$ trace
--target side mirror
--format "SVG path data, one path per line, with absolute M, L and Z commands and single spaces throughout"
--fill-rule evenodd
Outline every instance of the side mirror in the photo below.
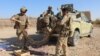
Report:
M 81 17 L 81 14 L 77 14 L 76 17 L 77 18 Z

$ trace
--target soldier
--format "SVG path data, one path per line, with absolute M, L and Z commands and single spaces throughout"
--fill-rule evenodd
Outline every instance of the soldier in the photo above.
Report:
M 50 19 L 53 18 L 54 14 L 53 10 L 52 12 L 52 7 L 50 6 L 48 6 L 48 10 L 46 12 L 42 12 L 44 13 L 38 18 L 37 23 L 37 30 L 41 30 L 46 27 L 47 28 L 49 29 L 51 26 L 50 27 L 51 23 L 52 20 Z
M 28 18 L 25 13 L 27 12 L 27 9 L 24 7 L 23 6 L 20 10 L 20 13 L 16 15 L 12 16 L 11 21 L 14 21 L 15 23 L 14 29 L 16 29 L 16 34 L 19 40 L 24 42 L 22 44 L 21 46 L 22 50 L 28 50 L 27 44 L 26 44 L 28 36 L 28 34 L 26 30 L 28 26 L 29 22 L 28 23 Z
M 52 6 L 49 6 L 47 12 L 47 14 L 54 15 L 54 12 L 52 10 Z
M 70 28 L 70 16 L 71 18 L 70 13 L 71 11 L 67 5 L 63 5 L 61 6 L 61 10 L 60 14 L 57 14 L 58 21 L 56 26 L 57 26 L 55 30 L 59 32 L 59 35 L 56 47 L 56 56 L 67 56 L 66 51 L 67 49 L 68 51 L 67 40 L 69 36 Z M 58 15 L 59 15 L 59 16 L 58 17 Z M 60 29 L 57 29 L 58 28 Z
M 42 12 L 44 13 L 40 15 L 37 20 L 37 31 L 38 33 L 42 33 L 42 30 L 45 26 L 46 28 L 48 24 L 49 26 L 49 17 L 47 13 L 46 12 Z
M 55 18 L 54 13 L 52 10 L 52 6 L 49 6 L 47 11 L 46 14 L 49 18 L 49 22 L 48 20 L 49 24 L 49 26 L 51 29 L 55 27 L 56 16 Z
M 41 29 L 42 23 L 41 22 L 43 18 L 43 17 L 42 13 L 37 19 L 37 33 L 41 33 Z

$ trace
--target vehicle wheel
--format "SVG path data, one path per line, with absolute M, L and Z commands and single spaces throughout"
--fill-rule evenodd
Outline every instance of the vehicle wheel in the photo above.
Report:
M 78 44 L 78 41 L 80 37 L 80 35 L 79 31 L 75 31 L 73 37 L 69 37 L 68 40 L 68 45 L 70 46 L 74 46 Z
M 90 39 L 91 37 L 91 35 L 93 31 L 93 28 L 91 28 L 90 33 L 88 36 Z
M 89 39 L 91 36 L 92 35 L 88 35 Z

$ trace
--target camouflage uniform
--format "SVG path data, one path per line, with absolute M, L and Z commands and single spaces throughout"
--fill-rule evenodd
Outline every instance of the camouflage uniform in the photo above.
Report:
M 41 13 L 40 17 L 37 18 L 37 33 L 41 33 L 42 31 L 41 32 L 42 28 L 42 23 L 43 15 Z
M 44 39 L 41 41 L 44 43 L 48 42 L 49 32 L 50 27 L 49 26 L 50 21 L 49 20 L 49 15 L 45 15 L 42 20 L 42 32 L 44 36 L 43 35 Z
M 45 27 L 50 27 L 51 23 L 51 18 L 53 17 L 54 13 L 52 10 L 52 8 L 53 7 L 49 6 L 47 11 L 46 12 L 42 12 L 44 13 L 39 16 L 41 17 L 38 17 L 37 24 L 37 31 L 42 32 L 41 30 Z
M 12 18 L 13 18 L 20 21 L 20 23 L 16 21 L 15 24 L 14 28 L 16 29 L 16 34 L 21 42 L 22 40 L 23 42 L 24 43 L 20 42 L 22 43 L 21 46 L 22 49 L 27 49 L 27 43 L 26 45 L 28 37 L 28 33 L 27 33 L 26 29 L 28 26 L 28 17 L 26 15 L 22 15 L 21 13 L 18 14 L 13 16 Z
M 69 55 L 65 53 L 68 52 L 67 40 L 69 36 L 70 26 L 69 27 L 70 21 L 70 17 L 69 13 L 63 16 L 60 17 L 63 19 L 58 19 L 58 21 L 57 26 L 55 30 L 59 32 L 59 35 L 56 47 L 56 56 L 65 56 Z M 67 50 L 67 51 L 66 52 L 66 50 Z

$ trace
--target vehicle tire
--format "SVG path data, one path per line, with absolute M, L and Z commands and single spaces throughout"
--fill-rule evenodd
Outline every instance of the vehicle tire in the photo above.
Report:
M 93 37 L 91 35 L 93 31 L 93 29 L 92 27 L 88 36 L 89 38 Z
M 80 35 L 79 31 L 75 31 L 73 37 L 69 37 L 68 40 L 68 45 L 71 46 L 76 46 L 78 43 L 79 37 L 80 39 Z

